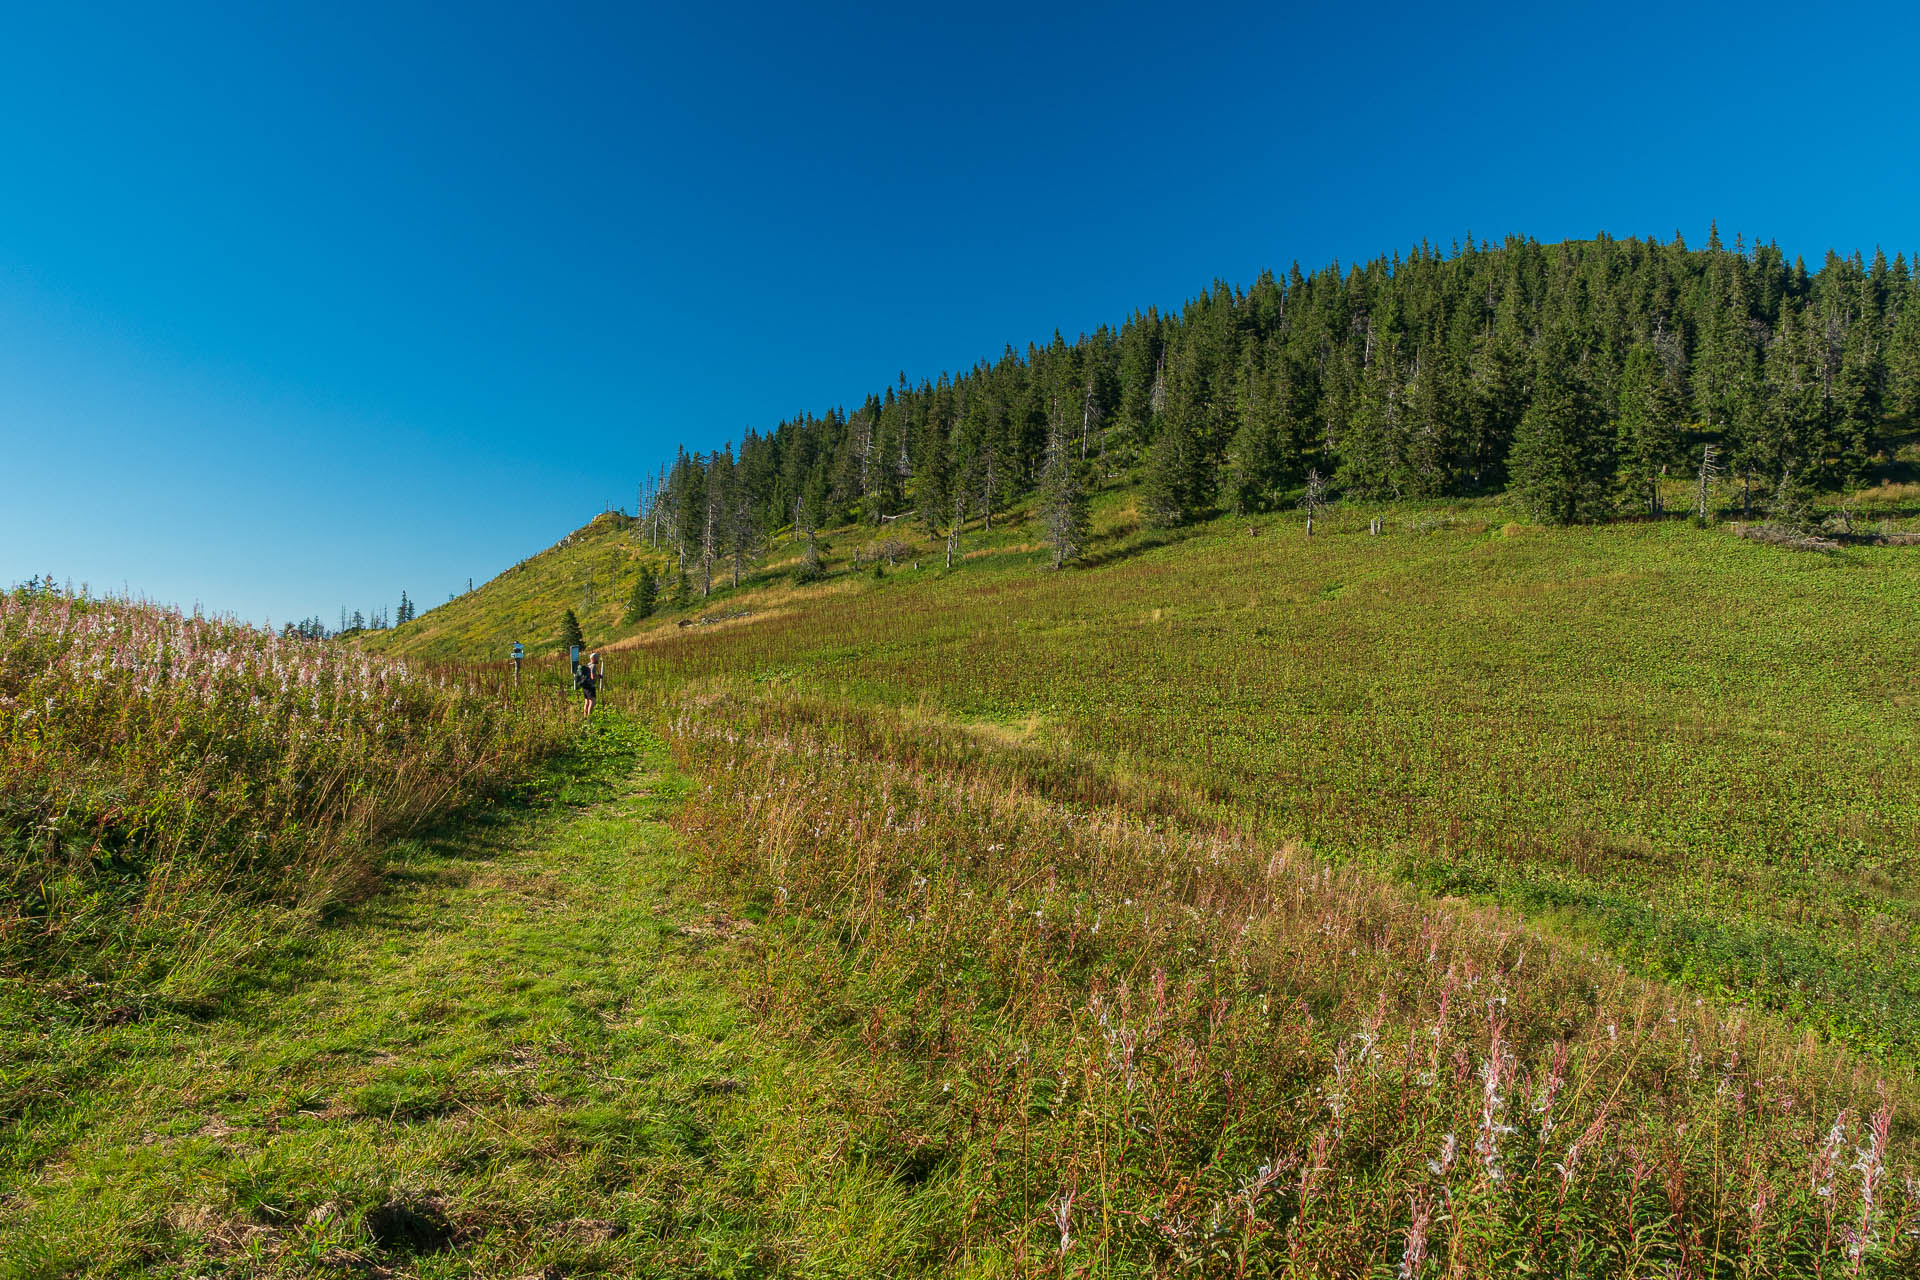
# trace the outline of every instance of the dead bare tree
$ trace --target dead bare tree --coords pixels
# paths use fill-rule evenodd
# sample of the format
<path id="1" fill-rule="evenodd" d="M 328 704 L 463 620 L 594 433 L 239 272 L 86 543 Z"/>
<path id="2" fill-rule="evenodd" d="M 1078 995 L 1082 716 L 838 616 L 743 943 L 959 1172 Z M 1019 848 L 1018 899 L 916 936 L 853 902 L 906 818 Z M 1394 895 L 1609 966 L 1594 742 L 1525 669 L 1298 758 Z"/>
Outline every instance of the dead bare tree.
<path id="1" fill-rule="evenodd" d="M 1306 536 L 1313 536 L 1316 515 L 1327 505 L 1327 481 L 1316 469 L 1309 470 L 1306 480 L 1306 487 L 1299 504 L 1306 514 Z"/>
<path id="2" fill-rule="evenodd" d="M 1094 400 L 1094 388 L 1092 376 L 1089 375 L 1083 398 L 1080 449 L 1080 457 L 1084 461 L 1088 456 L 1091 431 L 1097 415 L 1097 410 Z"/>
<path id="3" fill-rule="evenodd" d="M 1721 474 L 1721 469 L 1718 463 L 1718 450 L 1713 444 L 1704 445 L 1697 486 L 1696 515 L 1704 521 L 1708 514 L 1708 505 L 1712 489 Z"/>
<path id="4" fill-rule="evenodd" d="M 961 530 L 965 514 L 965 484 L 956 484 L 953 493 L 953 508 L 951 514 L 945 549 L 945 568 L 950 571 L 953 567 L 955 557 L 959 547 Z"/>

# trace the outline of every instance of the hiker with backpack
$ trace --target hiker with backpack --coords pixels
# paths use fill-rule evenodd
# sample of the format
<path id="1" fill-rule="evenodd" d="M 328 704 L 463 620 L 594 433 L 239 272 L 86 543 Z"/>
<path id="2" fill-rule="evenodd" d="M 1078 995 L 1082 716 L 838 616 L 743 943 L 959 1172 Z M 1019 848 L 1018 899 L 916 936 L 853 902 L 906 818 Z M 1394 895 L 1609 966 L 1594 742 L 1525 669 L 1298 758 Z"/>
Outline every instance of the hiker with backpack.
<path id="1" fill-rule="evenodd" d="M 592 654 L 582 661 L 576 662 L 574 669 L 574 687 L 582 693 L 586 716 L 590 719 L 593 714 L 598 683 L 597 672 L 597 654 Z"/>

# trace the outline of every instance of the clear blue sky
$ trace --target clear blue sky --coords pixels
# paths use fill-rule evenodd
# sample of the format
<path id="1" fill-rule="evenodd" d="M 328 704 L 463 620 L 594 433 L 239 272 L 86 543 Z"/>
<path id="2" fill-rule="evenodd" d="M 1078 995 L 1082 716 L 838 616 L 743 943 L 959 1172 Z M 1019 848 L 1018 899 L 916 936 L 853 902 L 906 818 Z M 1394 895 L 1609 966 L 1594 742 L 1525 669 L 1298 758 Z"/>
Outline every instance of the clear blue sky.
<path id="1" fill-rule="evenodd" d="M 1704 235 L 1710 219 L 1801 253 L 1920 245 L 1920 119 L 1910 85 L 1919 23 L 1910 6 L 1629 6 L 1144 5 L 819 8 L 776 6 L 411 5 L 10 4 L 0 25 L 0 585 L 38 572 L 274 621 L 413 597 L 426 607 L 548 545 L 610 503 L 632 506 L 636 481 L 682 441 L 697 449 L 912 378 L 1186 298 L 1212 280 L 1474 236 Z"/>

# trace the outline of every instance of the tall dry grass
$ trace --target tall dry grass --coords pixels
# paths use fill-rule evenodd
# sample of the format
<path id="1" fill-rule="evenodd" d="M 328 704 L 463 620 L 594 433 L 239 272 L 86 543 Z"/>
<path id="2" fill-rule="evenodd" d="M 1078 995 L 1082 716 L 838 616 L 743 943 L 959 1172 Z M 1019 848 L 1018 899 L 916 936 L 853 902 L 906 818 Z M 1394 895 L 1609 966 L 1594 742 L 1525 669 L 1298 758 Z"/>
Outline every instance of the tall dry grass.
<path id="1" fill-rule="evenodd" d="M 339 645 L 285 638 L 244 625 L 126 601 L 98 601 L 61 593 L 17 591 L 0 597 L 0 973 L 32 987 L 38 996 L 128 1017 L 149 998 L 201 999 L 227 971 L 378 870 L 377 842 L 501 784 L 557 743 L 565 723 L 559 695 L 510 699 L 497 674 L 373 658 Z"/>
<path id="2" fill-rule="evenodd" d="M 985 1273 L 1480 1276 L 1894 1276 L 1920 1271 L 1911 1079 L 1889 1078 L 1766 1019 L 1713 1008 L 1537 936 L 1498 913 L 1435 901 L 1205 821 L 1182 801 L 1034 749 L 1012 749 L 900 714 L 767 692 L 708 695 L 681 708 L 672 736 L 699 789 L 682 820 L 708 889 L 768 918 L 750 987 L 762 1019 L 819 1060 L 838 1093 L 772 1118 L 763 1186 L 786 1211 L 794 1253 L 821 1261 L 880 1224 L 878 1202 L 830 1194 L 837 1182 L 877 1169 L 909 1204 L 889 1209 L 887 1266 Z"/>

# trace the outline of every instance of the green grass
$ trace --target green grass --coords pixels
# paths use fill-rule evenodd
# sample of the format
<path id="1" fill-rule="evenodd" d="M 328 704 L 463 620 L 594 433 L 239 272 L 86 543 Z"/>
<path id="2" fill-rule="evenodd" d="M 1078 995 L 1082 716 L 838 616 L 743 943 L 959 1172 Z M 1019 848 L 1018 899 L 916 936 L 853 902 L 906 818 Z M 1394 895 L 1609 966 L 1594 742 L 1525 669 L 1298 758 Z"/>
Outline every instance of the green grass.
<path id="1" fill-rule="evenodd" d="M 1564 1275 L 1906 1275 L 1914 1267 L 1913 1082 L 1803 1038 L 1775 1018 L 1733 1015 L 1554 941 L 1498 910 L 1441 902 L 1209 820 L 1184 798 L 993 733 L 787 691 L 709 687 L 685 700 L 670 732 L 702 798 L 683 813 L 694 871 L 737 911 L 766 915 L 752 991 L 757 1025 L 794 1057 L 822 1064 L 841 1087 L 788 1098 L 767 1147 L 818 1151 L 810 1167 L 768 1179 L 784 1206 L 845 1171 L 883 1172 L 914 1210 L 893 1236 L 910 1267 L 958 1274 L 1203 1275 Z M 802 1269 L 864 1232 L 845 1215 L 793 1223 Z"/>
<path id="2" fill-rule="evenodd" d="M 675 678 L 769 681 L 875 705 L 911 705 L 955 722 L 1013 725 L 1084 763 L 1193 797 L 1221 816 L 1440 893 L 1517 908 L 1704 994 L 1779 1010 L 1859 1047 L 1914 1060 L 1920 1042 L 1920 777 L 1913 709 L 1920 692 L 1920 656 L 1899 638 L 1920 631 L 1920 558 L 1909 548 L 1855 548 L 1835 557 L 1780 551 L 1678 521 L 1563 530 L 1508 526 L 1502 510 L 1468 505 L 1451 515 L 1389 509 L 1385 536 L 1365 534 L 1367 511 L 1348 510 L 1309 543 L 1291 522 L 1223 520 L 1164 546 L 1124 532 L 1095 547 L 1107 565 L 1054 575 L 1036 569 L 1037 552 L 835 592 L 727 629 L 656 632 L 624 660 Z"/>
<path id="3" fill-rule="evenodd" d="M 1225 519 L 1176 535 L 1139 530 L 1134 491 L 1100 494 L 1091 567 L 1049 574 L 1026 511 L 1008 513 L 989 536 L 969 529 L 960 569 L 941 573 L 936 548 L 921 536 L 921 565 L 878 580 L 846 570 L 869 530 L 836 530 L 836 575 L 814 588 L 786 584 L 787 545 L 739 592 L 720 592 L 703 610 L 746 615 L 719 626 L 680 627 L 678 616 L 615 631 L 615 674 L 772 681 L 874 705 L 913 705 L 956 722 L 1011 726 L 1086 763 L 1204 799 L 1224 816 L 1440 894 L 1495 902 L 1701 994 L 1783 1012 L 1853 1046 L 1915 1062 L 1920 1049 L 1920 764 L 1916 764 L 1920 656 L 1901 638 L 1920 632 L 1920 548 L 1855 546 L 1833 556 L 1781 551 L 1678 519 L 1559 530 L 1517 524 L 1501 503 L 1340 509 L 1309 543 L 1293 515 Z M 1866 515 L 1900 514 L 1900 489 L 1854 501 Z M 516 586 L 512 574 L 473 596 L 477 606 Z"/>
<path id="4" fill-rule="evenodd" d="M 1475 1274 L 1902 1275 L 1914 1266 L 1920 1041 L 1920 780 L 1911 707 L 1920 690 L 1920 551 L 1859 544 L 1831 556 L 1789 552 L 1680 520 L 1552 531 L 1517 523 L 1500 503 L 1337 510 L 1308 542 L 1294 518 L 1224 519 L 1174 535 L 1140 530 L 1128 489 L 1100 494 L 1090 566 L 1051 574 L 1024 512 L 1000 521 L 950 574 L 923 540 L 921 562 L 876 579 L 848 562 L 865 531 L 840 530 L 828 580 L 794 586 L 787 545 L 752 580 L 683 614 L 612 632 L 608 703 L 661 722 L 692 785 L 676 820 L 686 846 L 661 864 L 692 903 L 701 1000 L 727 1012 L 737 1106 L 680 1168 L 735 1208 L 700 1246 L 622 1258 L 630 1265 L 792 1274 L 1394 1274 Z M 450 1124 L 433 1100 L 471 1080 L 471 1068 L 358 1082 L 397 1124 Z M 555 1147 L 553 1178 L 580 1157 Z M 449 622 L 434 645 L 469 644 Z M 546 1201 L 522 1215 L 554 1228 Z"/>
<path id="5" fill-rule="evenodd" d="M 0 594 L 0 1070 L 12 1077 L 25 1027 L 29 1057 L 41 1026 L 129 1020 L 216 999 L 226 979 L 335 901 L 361 890 L 381 857 L 381 842 L 460 806 L 483 805 L 554 748 L 572 725 L 563 690 L 549 672 L 535 672 L 517 689 L 470 669 L 414 660 L 394 661 L 146 604 L 23 590 Z"/>
<path id="6" fill-rule="evenodd" d="M 357 641 L 372 652 L 401 652 L 429 657 L 505 661 L 516 639 L 529 654 L 559 651 L 562 615 L 573 608 L 591 645 L 598 645 L 620 630 L 626 605 L 642 564 L 662 572 L 670 563 L 668 556 L 647 546 L 629 518 L 609 513 L 593 520 L 555 545 L 507 569 L 481 587 L 421 613 L 414 621 L 387 630 L 363 633 Z"/>
<path id="7" fill-rule="evenodd" d="M 756 1227 L 755 1175 L 741 1132 L 771 1084 L 745 1040 L 751 1028 L 714 962 L 742 929 L 685 891 L 666 815 L 681 787 L 656 740 L 628 720 L 609 715 L 532 789 L 535 799 L 517 810 L 402 844 L 382 890 L 281 951 L 215 1013 L 80 1030 L 49 1049 L 48 1080 L 63 1053 L 84 1059 L 89 1070 L 25 1101 L 0 1158 L 0 1275 L 363 1275 L 380 1266 L 419 1276 L 580 1272 L 719 1275 L 750 1267 L 774 1242 Z"/>

